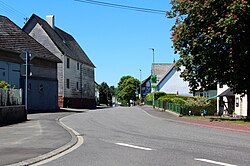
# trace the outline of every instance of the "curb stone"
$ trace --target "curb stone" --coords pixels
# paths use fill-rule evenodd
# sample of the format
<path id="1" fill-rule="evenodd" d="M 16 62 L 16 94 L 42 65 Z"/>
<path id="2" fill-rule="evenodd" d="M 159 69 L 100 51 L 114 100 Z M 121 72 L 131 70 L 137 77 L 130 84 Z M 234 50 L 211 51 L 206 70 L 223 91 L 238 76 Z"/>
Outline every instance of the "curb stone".
<path id="1" fill-rule="evenodd" d="M 47 153 L 34 158 L 29 159 L 16 163 L 8 165 L 6 166 L 26 166 L 34 164 L 50 158 L 59 154 L 69 149 L 75 145 L 78 141 L 78 139 L 74 132 L 61 122 L 60 121 L 60 120 L 65 117 L 61 117 L 56 119 L 57 124 L 63 127 L 71 136 L 71 140 L 67 143 L 59 148 Z"/>

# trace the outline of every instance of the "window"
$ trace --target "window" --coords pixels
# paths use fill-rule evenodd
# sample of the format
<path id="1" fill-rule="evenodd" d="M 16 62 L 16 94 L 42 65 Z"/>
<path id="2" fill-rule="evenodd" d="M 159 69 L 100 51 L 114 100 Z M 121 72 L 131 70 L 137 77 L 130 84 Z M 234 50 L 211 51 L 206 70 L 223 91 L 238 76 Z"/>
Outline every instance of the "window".
<path id="1" fill-rule="evenodd" d="M 77 70 L 79 70 L 79 62 L 77 62 Z"/>
<path id="2" fill-rule="evenodd" d="M 79 84 L 80 83 L 76 82 L 76 90 L 79 90 Z"/>
<path id="3" fill-rule="evenodd" d="M 70 68 L 70 60 L 71 59 L 67 58 L 67 68 Z"/>
<path id="4" fill-rule="evenodd" d="M 69 88 L 69 79 L 66 79 L 66 83 L 67 85 L 66 86 L 68 90 Z"/>

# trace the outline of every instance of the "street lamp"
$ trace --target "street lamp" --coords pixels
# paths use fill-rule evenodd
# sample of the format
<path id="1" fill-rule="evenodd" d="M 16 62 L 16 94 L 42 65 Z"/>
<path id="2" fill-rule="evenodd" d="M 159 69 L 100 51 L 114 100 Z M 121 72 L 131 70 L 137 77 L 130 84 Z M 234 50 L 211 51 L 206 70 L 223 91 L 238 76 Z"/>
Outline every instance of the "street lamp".
<path id="1" fill-rule="evenodd" d="M 153 65 L 154 63 L 154 48 L 148 48 L 151 49 L 153 52 Z"/>
<path id="2" fill-rule="evenodd" d="M 155 89 L 152 85 L 152 75 L 154 77 L 153 65 L 154 63 L 154 48 L 149 48 L 152 50 L 153 54 L 153 62 L 151 68 L 151 89 L 153 89 L 153 105 L 152 103 L 154 109 L 155 106 L 154 105 L 154 93 Z"/>
<path id="3" fill-rule="evenodd" d="M 142 88 L 141 83 L 142 85 L 141 78 L 141 68 L 140 70 L 140 100 L 139 98 L 140 102 L 140 106 L 141 104 L 142 93 L 141 92 L 142 92 Z"/>

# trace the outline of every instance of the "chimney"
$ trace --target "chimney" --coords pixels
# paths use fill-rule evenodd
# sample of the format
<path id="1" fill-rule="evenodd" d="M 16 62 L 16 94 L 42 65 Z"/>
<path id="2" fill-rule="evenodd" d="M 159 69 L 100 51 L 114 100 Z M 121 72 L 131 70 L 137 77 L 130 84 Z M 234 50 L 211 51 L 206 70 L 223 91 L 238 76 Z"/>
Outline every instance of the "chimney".
<path id="1" fill-rule="evenodd" d="M 46 20 L 49 25 L 54 29 L 55 28 L 54 21 L 54 15 L 48 15 L 47 17 L 46 15 Z"/>

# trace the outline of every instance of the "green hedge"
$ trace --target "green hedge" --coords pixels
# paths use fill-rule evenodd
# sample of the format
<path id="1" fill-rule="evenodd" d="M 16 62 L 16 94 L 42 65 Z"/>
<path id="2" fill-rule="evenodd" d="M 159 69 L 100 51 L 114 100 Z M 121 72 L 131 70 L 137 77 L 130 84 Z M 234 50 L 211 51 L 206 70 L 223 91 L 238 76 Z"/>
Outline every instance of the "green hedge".
<path id="1" fill-rule="evenodd" d="M 209 102 L 209 104 L 205 106 L 199 105 L 191 105 L 191 106 L 187 104 L 183 110 L 183 114 L 186 115 L 188 115 L 188 112 L 191 111 L 191 114 L 196 116 L 200 116 L 201 115 L 201 111 L 204 110 L 206 110 L 206 114 L 204 115 L 214 115 L 217 111 L 217 99 L 211 99 Z"/>
<path id="2" fill-rule="evenodd" d="M 146 100 L 151 101 L 149 100 L 153 100 L 153 94 L 154 96 L 154 100 L 158 100 L 158 98 L 162 97 L 160 96 L 164 96 L 168 95 L 164 92 L 154 92 L 149 94 L 148 94 L 145 99 Z"/>
<path id="3" fill-rule="evenodd" d="M 217 99 L 212 99 L 208 101 L 207 99 L 203 97 L 191 96 L 181 96 L 174 94 L 167 94 L 163 92 L 155 92 L 148 95 L 147 96 L 145 100 L 146 101 L 152 101 L 153 99 L 153 93 L 154 95 L 154 100 L 164 101 L 168 103 L 182 105 L 182 114 L 184 115 L 188 115 L 190 110 L 191 112 L 191 114 L 194 115 L 200 116 L 201 114 L 201 110 L 206 110 L 207 114 L 205 115 L 214 115 L 217 111 L 216 112 L 217 106 Z M 147 102 L 145 103 L 149 103 L 151 102 Z"/>

